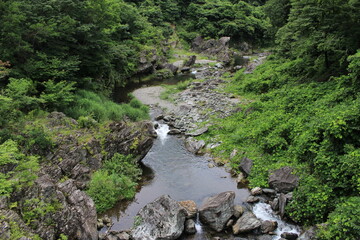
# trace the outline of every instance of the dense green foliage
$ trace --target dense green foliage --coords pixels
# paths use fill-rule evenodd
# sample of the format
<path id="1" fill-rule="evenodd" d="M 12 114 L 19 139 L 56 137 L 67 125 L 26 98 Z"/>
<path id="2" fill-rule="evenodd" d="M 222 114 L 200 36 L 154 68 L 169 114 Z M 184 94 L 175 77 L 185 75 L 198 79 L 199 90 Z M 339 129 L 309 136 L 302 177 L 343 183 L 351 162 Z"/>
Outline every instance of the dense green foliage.
<path id="1" fill-rule="evenodd" d="M 66 0 L 47 1 L 27 0 L 14 0 L 10 1 L 3 1 L 0 5 L 0 56 L 13 66 L 11 75 L 15 77 L 25 77 L 42 83 L 49 80 L 58 81 L 64 80 L 77 82 L 78 87 L 110 87 L 116 83 L 123 84 L 135 69 L 139 52 L 147 45 L 152 45 L 160 42 L 162 34 L 148 22 L 139 12 L 137 8 L 122 1 L 109 0 L 105 1 L 88 0 L 86 1 Z"/>
<path id="2" fill-rule="evenodd" d="M 32 185 L 34 180 L 37 178 L 37 172 L 39 169 L 38 158 L 33 156 L 27 156 L 20 151 L 15 141 L 9 140 L 4 143 L 0 145 L 0 165 L 1 169 L 0 174 L 0 194 L 3 196 L 9 196 L 14 191 L 20 191 L 22 188 L 27 187 Z"/>
<path id="3" fill-rule="evenodd" d="M 47 111 L 61 111 L 78 120 L 79 127 L 86 131 L 101 128 L 101 121 L 128 119 L 135 121 L 148 118 L 148 109 L 135 99 L 126 104 L 117 105 L 107 98 L 115 86 L 125 86 L 137 71 L 140 57 L 151 58 L 152 53 L 163 56 L 169 56 L 167 42 L 182 40 L 189 43 L 198 35 L 208 38 L 231 37 L 235 47 L 245 41 L 253 45 L 274 42 L 273 55 L 253 73 L 246 75 L 241 71 L 237 72 L 229 87 L 231 93 L 253 100 L 244 102 L 243 110 L 226 119 L 220 120 L 211 129 L 206 138 L 220 140 L 224 143 L 213 151 L 217 154 L 227 158 L 234 148 L 240 153 L 229 161 L 231 165 L 236 170 L 242 157 L 247 156 L 255 161 L 250 177 L 251 186 L 266 186 L 269 171 L 284 166 L 292 166 L 301 178 L 300 185 L 294 192 L 293 201 L 287 206 L 290 217 L 301 224 L 327 223 L 319 234 L 320 239 L 359 239 L 359 215 L 358 211 L 360 184 L 360 41 L 360 0 L 196 0 L 50 0 L 9 0 L 0 2 L 0 193 L 7 196 L 32 184 L 39 168 L 39 158 L 35 154 L 43 155 L 54 147 L 53 135 L 49 133 L 42 122 Z M 140 173 L 133 158 L 116 154 L 112 159 L 105 161 L 102 169 L 93 174 L 88 191 L 94 200 L 99 212 L 106 210 L 120 199 L 133 197 Z M 54 210 L 53 206 L 36 199 L 30 205 L 38 207 L 28 209 L 23 215 L 30 225 L 33 218 L 40 218 Z M 170 94 L 186 87 L 187 83 L 183 83 L 164 93 L 163 97 L 168 99 Z"/>
<path id="4" fill-rule="evenodd" d="M 89 184 L 89 188 L 87 192 L 94 201 L 98 212 L 102 212 L 114 206 L 115 203 L 122 199 L 128 199 L 132 198 L 135 194 L 136 181 L 139 180 L 140 174 L 141 176 L 141 171 L 137 165 L 136 161 L 134 159 L 131 155 L 126 156 L 119 154 L 115 154 L 112 158 L 104 162 L 102 169 L 94 173 Z"/>
<path id="5" fill-rule="evenodd" d="M 250 186 L 267 186 L 267 181 L 270 171 L 285 166 L 295 167 L 295 172 L 301 178 L 299 187 L 294 191 L 294 198 L 287 207 L 287 211 L 292 219 L 299 223 L 308 225 L 326 222 L 326 226 L 322 228 L 320 239 L 358 239 L 360 235 L 358 227 L 360 218 L 356 212 L 360 187 L 360 109 L 359 86 L 360 53 L 359 32 L 359 1 L 339 1 L 293 0 L 289 1 L 268 1 L 265 5 L 265 9 L 272 21 L 276 37 L 275 54 L 269 57 L 267 61 L 256 69 L 254 73 L 246 75 L 241 71 L 237 72 L 228 89 L 233 93 L 253 100 L 249 105 L 244 102 L 243 111 L 217 123 L 206 138 L 222 140 L 224 144 L 214 152 L 226 158 L 235 148 L 240 153 L 229 162 L 235 170 L 244 156 L 254 159 L 254 165 L 250 177 Z M 277 13 L 283 16 L 276 19 Z M 283 9 L 275 13 L 274 9 Z"/>

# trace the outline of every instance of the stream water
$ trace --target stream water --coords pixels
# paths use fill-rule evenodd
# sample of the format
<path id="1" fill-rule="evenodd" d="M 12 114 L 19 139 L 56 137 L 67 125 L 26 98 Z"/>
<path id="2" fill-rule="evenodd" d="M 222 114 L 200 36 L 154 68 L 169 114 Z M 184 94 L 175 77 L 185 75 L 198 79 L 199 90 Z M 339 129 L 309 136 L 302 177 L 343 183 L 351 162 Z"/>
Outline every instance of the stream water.
<path id="1" fill-rule="evenodd" d="M 167 135 L 168 129 L 168 125 L 161 124 L 157 130 L 158 136 L 152 148 L 142 161 L 144 168 L 143 178 L 134 200 L 130 202 L 120 202 L 117 206 L 106 213 L 112 220 L 114 224 L 112 229 L 117 231 L 129 229 L 133 226 L 134 217 L 140 209 L 160 196 L 166 194 L 172 198 L 179 201 L 186 200 L 194 200 L 199 207 L 205 198 L 212 196 L 225 191 L 233 191 L 236 193 L 235 204 L 242 204 L 249 195 L 248 189 L 237 189 L 235 179 L 231 178 L 230 174 L 226 172 L 224 168 L 208 168 L 208 158 L 203 156 L 196 156 L 186 150 L 182 140 L 174 136 Z M 198 234 L 190 239 L 204 239 L 201 223 L 197 223 Z"/>
<path id="2" fill-rule="evenodd" d="M 122 201 L 115 207 L 104 214 L 112 218 L 113 223 L 112 230 L 118 231 L 130 229 L 133 225 L 134 217 L 140 209 L 160 196 L 166 194 L 172 198 L 179 201 L 186 200 L 194 200 L 198 206 L 201 206 L 203 200 L 209 197 L 225 191 L 233 191 L 236 193 L 235 204 L 243 204 L 249 195 L 248 189 L 238 189 L 234 178 L 222 168 L 217 167 L 213 168 L 208 168 L 209 158 L 202 156 L 196 156 L 186 150 L 182 139 L 167 134 L 169 127 L 164 124 L 160 124 L 157 130 L 158 137 L 151 149 L 142 161 L 143 167 L 143 176 L 134 200 L 126 202 Z M 282 232 L 294 232 L 299 233 L 299 229 L 295 226 L 284 223 L 279 217 L 274 214 L 268 204 L 258 203 L 253 209 L 255 215 L 262 220 L 270 220 L 277 221 L 279 226 L 273 239 L 279 239 Z M 179 239 L 188 240 L 198 240 L 211 239 L 212 232 L 207 229 L 197 220 L 196 224 L 197 234 L 190 236 L 183 236 Z M 234 239 L 230 233 L 221 235 L 227 239 Z"/>

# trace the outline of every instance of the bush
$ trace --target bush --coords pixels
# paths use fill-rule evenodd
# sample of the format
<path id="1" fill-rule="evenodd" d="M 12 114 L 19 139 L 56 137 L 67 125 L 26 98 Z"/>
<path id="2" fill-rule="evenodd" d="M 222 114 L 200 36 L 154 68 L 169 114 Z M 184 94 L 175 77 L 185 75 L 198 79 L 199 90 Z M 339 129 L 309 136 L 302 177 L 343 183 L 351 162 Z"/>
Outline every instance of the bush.
<path id="1" fill-rule="evenodd" d="M 77 121 L 80 128 L 92 128 L 98 126 L 98 122 L 95 120 L 90 116 L 80 116 Z"/>
<path id="2" fill-rule="evenodd" d="M 0 173 L 0 195 L 9 196 L 14 190 L 18 191 L 25 187 L 31 186 L 37 177 L 37 172 L 39 169 L 38 158 L 33 156 L 27 156 L 19 151 L 17 143 L 12 140 L 8 140 L 1 145 L 0 146 L 0 167 L 2 170 Z"/>
<path id="3" fill-rule="evenodd" d="M 316 179 L 311 175 L 309 175 L 301 179 L 299 187 L 294 191 L 294 197 L 291 203 L 287 207 L 287 211 L 292 218 L 294 220 L 299 223 L 308 225 L 312 225 L 316 223 L 320 223 L 325 221 L 329 213 L 333 210 L 335 203 L 335 196 L 332 189 L 330 187 Z"/>
<path id="4" fill-rule="evenodd" d="M 141 170 L 139 169 L 135 160 L 131 155 L 125 156 L 120 154 L 116 154 L 110 159 L 105 161 L 102 169 L 94 173 L 89 184 L 87 192 L 94 201 L 98 212 L 103 212 L 109 208 L 113 207 L 116 202 L 122 199 L 128 199 L 132 198 L 135 194 L 136 181 L 138 180 L 141 174 Z"/>
<path id="5" fill-rule="evenodd" d="M 360 197 L 351 197 L 344 202 L 338 205 L 335 210 L 329 216 L 329 218 L 325 226 L 321 229 L 318 237 L 322 240 L 349 240 L 360 239 Z"/>

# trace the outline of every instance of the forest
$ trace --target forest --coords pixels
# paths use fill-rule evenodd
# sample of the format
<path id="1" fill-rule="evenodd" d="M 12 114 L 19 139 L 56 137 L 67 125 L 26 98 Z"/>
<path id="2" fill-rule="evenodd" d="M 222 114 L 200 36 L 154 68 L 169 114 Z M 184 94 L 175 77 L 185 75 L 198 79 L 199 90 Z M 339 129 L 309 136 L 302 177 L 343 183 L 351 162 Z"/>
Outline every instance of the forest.
<path id="1" fill-rule="evenodd" d="M 0 5 L 0 197 L 7 197 L 15 207 L 17 200 L 16 193 L 32 186 L 48 151 L 54 148 L 54 133 L 48 132 L 43 121 L 50 112 L 57 111 L 77 120 L 81 129 L 94 128 L 100 129 L 111 121 L 121 120 L 136 121 L 148 119 L 148 108 L 133 98 L 130 102 L 118 104 L 110 100 L 116 86 L 126 87 L 132 81 L 132 77 L 141 72 L 139 59 L 157 56 L 156 62 L 170 58 L 170 38 L 176 33 L 184 47 L 189 50 L 193 39 L 199 35 L 206 39 L 225 37 L 231 37 L 231 46 L 236 50 L 244 42 L 252 46 L 253 52 L 265 49 L 271 53 L 264 64 L 260 65 L 252 74 L 244 74 L 244 70 L 239 70 L 232 79 L 228 91 L 237 96 L 253 100 L 243 110 L 227 118 L 217 121 L 203 138 L 218 138 L 225 143 L 212 154 L 225 158 L 234 148 L 243 153 L 230 161 L 231 166 L 236 169 L 242 157 L 248 157 L 254 160 L 253 172 L 249 177 L 251 186 L 266 187 L 269 171 L 285 166 L 292 166 L 300 177 L 300 183 L 287 210 L 292 220 L 306 227 L 321 224 L 317 239 L 355 240 L 360 238 L 360 0 L 124 0 L 2 0 Z M 103 170 L 96 173 L 99 183 L 91 182 L 96 188 L 107 175 L 109 181 L 120 182 L 128 188 L 123 198 L 131 198 L 140 173 L 132 165 L 134 161 L 126 157 L 116 155 L 112 158 L 121 159 L 122 166 L 113 166 L 114 162 L 110 159 Z M 28 223 L 31 229 L 31 213 L 22 208 L 22 217 L 29 219 Z M 121 173 L 119 179 L 115 180 L 111 168 Z M 88 194 L 96 198 L 96 189 L 90 189 Z M 48 212 L 54 210 L 48 205 Z"/>

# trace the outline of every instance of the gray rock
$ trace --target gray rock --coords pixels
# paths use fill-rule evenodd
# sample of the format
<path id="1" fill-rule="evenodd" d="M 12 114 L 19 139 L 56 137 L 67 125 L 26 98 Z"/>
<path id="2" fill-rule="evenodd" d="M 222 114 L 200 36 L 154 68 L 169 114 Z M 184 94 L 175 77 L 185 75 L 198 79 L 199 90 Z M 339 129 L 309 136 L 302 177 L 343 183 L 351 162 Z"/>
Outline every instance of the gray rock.
<path id="1" fill-rule="evenodd" d="M 188 136 L 192 136 L 194 137 L 199 136 L 207 132 L 208 131 L 208 127 L 205 127 L 198 129 L 192 132 L 187 133 L 184 135 Z"/>
<path id="2" fill-rule="evenodd" d="M 183 73 L 186 72 L 190 72 L 191 68 L 189 67 L 183 67 L 183 69 L 182 67 L 180 71 Z"/>
<path id="3" fill-rule="evenodd" d="M 260 201 L 261 200 L 257 197 L 253 196 L 249 196 L 246 201 L 248 203 L 256 203 Z"/>
<path id="4" fill-rule="evenodd" d="M 245 186 L 248 182 L 248 180 L 247 180 L 242 172 L 240 172 L 237 177 L 236 182 L 238 185 L 239 186 Z"/>
<path id="5" fill-rule="evenodd" d="M 167 63 L 161 66 L 162 69 L 166 69 L 170 70 L 173 74 L 176 74 L 179 68 L 173 64 L 169 63 Z"/>
<path id="6" fill-rule="evenodd" d="M 97 229 L 100 229 L 98 230 L 102 229 L 105 225 L 102 219 L 98 219 L 97 222 Z"/>
<path id="7" fill-rule="evenodd" d="M 231 219 L 227 222 L 226 227 L 226 228 L 230 228 L 234 223 L 234 221 L 235 220 Z"/>
<path id="8" fill-rule="evenodd" d="M 195 202 L 191 200 L 188 200 L 184 201 L 180 201 L 179 203 L 186 211 L 186 218 L 195 218 L 197 213 L 197 206 Z"/>
<path id="9" fill-rule="evenodd" d="M 285 206 L 286 208 L 287 199 L 285 194 L 281 193 L 278 199 L 279 199 L 279 212 L 281 217 L 283 217 L 285 213 Z"/>
<path id="10" fill-rule="evenodd" d="M 190 56 L 188 60 L 184 63 L 184 67 L 190 67 L 195 64 L 196 59 L 196 55 L 191 55 L 193 56 Z"/>
<path id="11" fill-rule="evenodd" d="M 194 39 L 192 43 L 192 50 L 196 52 L 201 53 L 207 56 L 214 56 L 218 59 L 216 60 L 226 63 L 226 64 L 230 62 L 233 56 L 233 52 L 229 49 L 228 45 L 230 38 L 231 37 L 224 37 L 218 40 L 212 39 L 208 40 L 204 40 L 203 38 L 199 36 Z"/>
<path id="12" fill-rule="evenodd" d="M 269 196 L 273 196 L 277 193 L 276 192 L 274 189 L 266 188 L 261 189 L 263 190 L 263 193 Z"/>
<path id="13" fill-rule="evenodd" d="M 8 206 L 9 201 L 8 197 L 4 196 L 0 196 L 0 209 L 4 209 L 9 207 Z"/>
<path id="14" fill-rule="evenodd" d="M 107 235 L 105 238 L 105 240 L 119 240 L 117 236 L 110 234 L 111 235 Z"/>
<path id="15" fill-rule="evenodd" d="M 155 119 L 157 121 L 162 120 L 164 117 L 165 116 L 161 114 L 161 115 L 156 116 Z"/>
<path id="16" fill-rule="evenodd" d="M 202 140 L 198 141 L 194 139 L 191 137 L 189 138 L 187 138 L 185 142 L 185 146 L 187 150 L 195 154 L 199 152 L 205 145 L 205 142 Z"/>
<path id="17" fill-rule="evenodd" d="M 257 219 L 255 215 L 251 212 L 245 212 L 237 221 L 233 226 L 233 230 L 234 234 L 249 232 L 258 228 L 261 226 L 261 223 L 259 219 Z"/>
<path id="18" fill-rule="evenodd" d="M 239 169 L 244 173 L 245 177 L 249 176 L 249 175 L 251 171 L 251 169 L 253 165 L 253 161 L 250 159 L 246 157 L 244 157 L 243 159 L 242 157 L 239 167 Z"/>
<path id="19" fill-rule="evenodd" d="M 116 235 L 118 239 L 119 240 L 129 240 L 130 239 L 130 235 L 126 232 L 122 232 L 118 234 L 116 234 Z"/>
<path id="20" fill-rule="evenodd" d="M 192 219 L 188 219 L 187 221 L 186 219 L 185 226 L 185 233 L 190 234 L 195 234 L 196 232 L 195 221 Z"/>
<path id="21" fill-rule="evenodd" d="M 298 238 L 298 234 L 294 233 L 286 232 L 284 233 L 283 234 L 282 232 L 281 237 L 288 240 L 296 240 Z"/>
<path id="22" fill-rule="evenodd" d="M 269 235 L 259 235 L 261 236 L 255 236 L 257 237 L 253 240 L 273 240 L 273 236 Z"/>
<path id="23" fill-rule="evenodd" d="M 224 67 L 222 63 L 216 63 L 215 66 L 217 68 L 223 68 Z"/>
<path id="24" fill-rule="evenodd" d="M 232 190 L 227 192 L 224 192 L 214 196 L 207 199 L 203 205 L 199 210 L 199 216 L 201 221 L 216 231 L 219 232 L 223 230 L 226 224 L 233 214 L 234 212 L 234 202 L 235 194 Z"/>
<path id="25" fill-rule="evenodd" d="M 182 133 L 179 129 L 173 129 L 169 130 L 170 131 L 166 134 L 171 135 L 178 135 Z"/>
<path id="26" fill-rule="evenodd" d="M 212 163 L 208 163 L 208 167 L 210 168 L 214 168 L 216 166 Z"/>
<path id="27" fill-rule="evenodd" d="M 183 233 L 184 227 L 186 212 L 184 208 L 180 206 L 178 202 L 172 199 L 167 195 L 163 195 L 152 202 L 148 204 L 140 210 L 136 217 L 140 221 L 139 225 L 134 228 L 131 235 L 134 240 L 142 240 L 146 239 L 150 240 L 171 239 L 176 239 Z"/>
<path id="28" fill-rule="evenodd" d="M 251 195 L 255 196 L 260 195 L 261 195 L 263 191 L 262 190 L 260 187 L 256 187 L 252 189 L 251 190 Z"/>
<path id="29" fill-rule="evenodd" d="M 270 201 L 270 205 L 272 209 L 272 210 L 277 211 L 279 210 L 279 199 L 278 198 L 274 198 L 273 201 Z"/>
<path id="30" fill-rule="evenodd" d="M 312 226 L 303 233 L 298 237 L 298 240 L 312 240 L 316 239 L 316 237 L 318 229 L 316 226 Z"/>
<path id="31" fill-rule="evenodd" d="M 278 224 L 276 221 L 265 220 L 267 221 L 263 221 L 261 225 L 261 231 L 263 234 L 267 234 L 273 232 L 277 228 Z"/>
<path id="32" fill-rule="evenodd" d="M 244 212 L 244 208 L 243 207 L 239 205 L 235 205 L 234 208 L 234 217 L 238 219 Z"/>
<path id="33" fill-rule="evenodd" d="M 269 177 L 269 178 L 268 182 L 270 187 L 278 191 L 278 192 L 282 192 L 285 193 L 290 192 L 295 189 L 298 185 L 299 179 L 299 177 L 291 173 L 293 169 L 290 167 L 284 167 L 274 171 Z"/>

